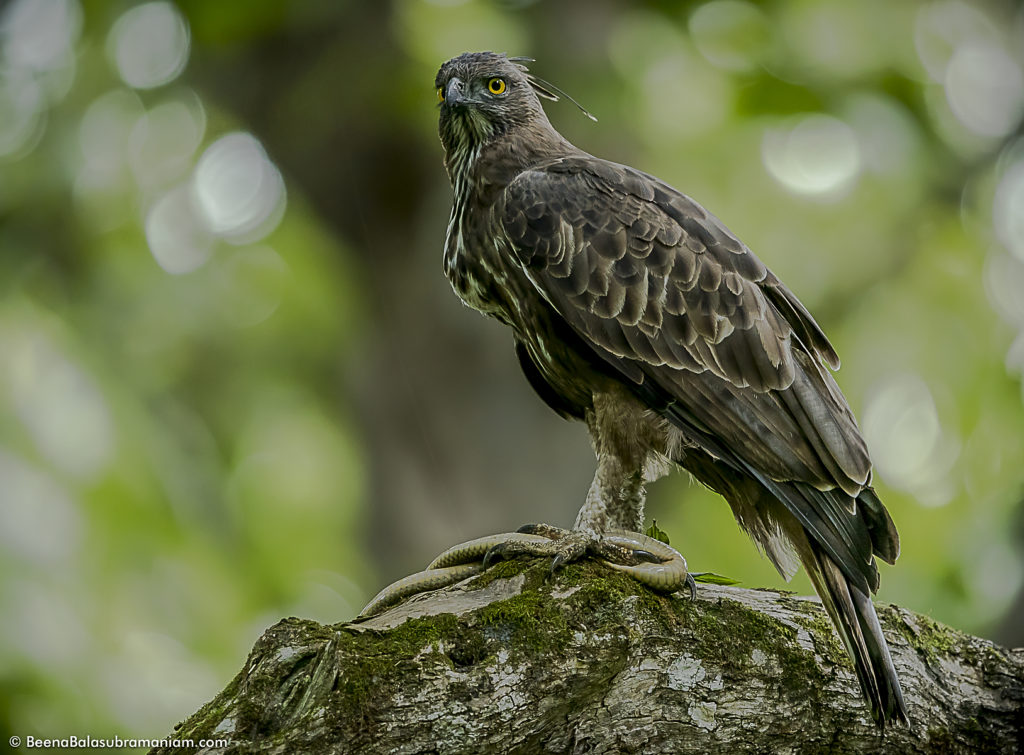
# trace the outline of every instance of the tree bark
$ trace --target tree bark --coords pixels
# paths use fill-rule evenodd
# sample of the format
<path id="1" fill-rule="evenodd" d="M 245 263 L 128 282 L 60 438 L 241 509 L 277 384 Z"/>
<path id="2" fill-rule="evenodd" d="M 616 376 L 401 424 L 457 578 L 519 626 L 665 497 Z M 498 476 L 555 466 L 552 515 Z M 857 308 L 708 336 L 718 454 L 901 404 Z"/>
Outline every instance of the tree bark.
<path id="1" fill-rule="evenodd" d="M 368 621 L 327 626 L 289 617 L 269 629 L 254 647 L 243 669 L 222 693 L 175 729 L 174 738 L 223 738 L 231 742 L 202 752 L 326 753 L 975 753 L 1024 751 L 1024 649 L 1008 650 L 891 605 L 877 607 L 911 713 L 911 727 L 889 727 L 882 736 L 869 718 L 848 659 L 818 600 L 769 591 L 701 584 L 697 600 L 654 594 L 625 576 L 592 562 L 569 565 L 549 579 L 544 563 L 507 562 L 453 587 L 416 597 Z M 155 753 L 196 752 L 196 748 L 158 748 Z"/>

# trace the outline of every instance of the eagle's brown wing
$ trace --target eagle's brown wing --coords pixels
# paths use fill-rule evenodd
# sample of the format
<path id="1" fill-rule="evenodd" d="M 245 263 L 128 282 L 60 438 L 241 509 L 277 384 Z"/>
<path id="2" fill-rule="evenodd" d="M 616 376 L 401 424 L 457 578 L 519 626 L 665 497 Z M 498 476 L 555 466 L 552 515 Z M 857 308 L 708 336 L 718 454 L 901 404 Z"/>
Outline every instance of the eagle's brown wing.
<path id="1" fill-rule="evenodd" d="M 518 261 L 537 290 L 580 336 L 657 410 L 676 422 L 711 456 L 756 479 L 784 503 L 851 578 L 866 589 L 876 588 L 878 579 L 871 552 L 893 560 L 899 547 L 890 520 L 870 522 L 871 512 L 856 511 L 856 499 L 870 482 L 871 465 L 866 446 L 845 400 L 824 364 L 838 367 L 837 355 L 811 316 L 790 291 L 712 215 L 670 186 L 639 171 L 584 155 L 555 160 L 519 175 L 506 189 L 495 210 Z"/>

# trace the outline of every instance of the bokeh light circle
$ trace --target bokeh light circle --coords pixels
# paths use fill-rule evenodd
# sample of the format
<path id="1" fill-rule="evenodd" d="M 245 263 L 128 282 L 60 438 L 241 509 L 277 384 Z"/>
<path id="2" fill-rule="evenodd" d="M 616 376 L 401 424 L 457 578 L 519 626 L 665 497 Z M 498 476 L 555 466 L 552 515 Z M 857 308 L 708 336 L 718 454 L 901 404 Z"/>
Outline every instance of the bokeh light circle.
<path id="1" fill-rule="evenodd" d="M 986 137 L 1002 137 L 1016 127 L 1024 110 L 1024 75 L 1016 61 L 1004 50 L 997 46 L 963 45 L 955 51 L 946 70 L 944 85 L 949 107 L 961 123 L 973 133 Z"/>
<path id="2" fill-rule="evenodd" d="M 803 116 L 789 127 L 767 129 L 762 144 L 762 157 L 768 172 L 784 187 L 798 194 L 811 195 L 834 195 L 851 185 L 862 168 L 863 160 L 855 133 L 846 123 L 832 116 L 821 114 Z"/>
<path id="3" fill-rule="evenodd" d="M 115 23 L 108 38 L 108 53 L 123 81 L 133 88 L 144 89 L 160 86 L 174 80 L 184 69 L 189 55 L 190 39 L 189 29 L 182 15 L 172 3 L 159 1 L 143 4 L 126 11 Z"/>
<path id="4" fill-rule="evenodd" d="M 285 205 L 285 187 L 281 174 L 267 156 L 260 142 L 249 133 L 235 132 L 221 137 L 207 148 L 197 164 L 194 176 L 194 190 L 201 210 L 211 232 L 235 243 L 250 243 L 267 235 L 281 219 Z"/>

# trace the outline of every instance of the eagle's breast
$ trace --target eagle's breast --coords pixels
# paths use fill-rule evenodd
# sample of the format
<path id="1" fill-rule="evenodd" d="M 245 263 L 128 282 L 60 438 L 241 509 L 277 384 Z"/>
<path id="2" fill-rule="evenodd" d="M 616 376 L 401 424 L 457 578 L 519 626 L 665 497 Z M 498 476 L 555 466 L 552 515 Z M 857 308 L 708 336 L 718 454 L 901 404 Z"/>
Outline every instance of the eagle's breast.
<path id="1" fill-rule="evenodd" d="M 508 260 L 502 261 L 493 235 L 481 227 L 484 219 L 477 213 L 460 213 L 457 205 L 453 210 L 445 244 L 444 265 L 445 273 L 457 295 L 469 306 L 485 314 L 497 317 L 507 322 L 509 318 L 503 315 L 507 305 L 506 290 L 509 284 Z"/>

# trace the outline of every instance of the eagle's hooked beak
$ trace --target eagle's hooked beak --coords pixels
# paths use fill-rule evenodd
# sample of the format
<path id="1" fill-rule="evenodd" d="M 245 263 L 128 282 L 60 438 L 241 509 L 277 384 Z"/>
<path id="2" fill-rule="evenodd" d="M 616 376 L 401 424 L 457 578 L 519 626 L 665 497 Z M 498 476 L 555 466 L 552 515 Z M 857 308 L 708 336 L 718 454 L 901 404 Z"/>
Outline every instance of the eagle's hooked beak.
<path id="1" fill-rule="evenodd" d="M 445 89 L 444 96 L 444 102 L 446 105 L 453 106 L 464 103 L 465 99 L 462 94 L 462 88 L 463 82 L 457 77 L 453 77 L 448 83 Z"/>

